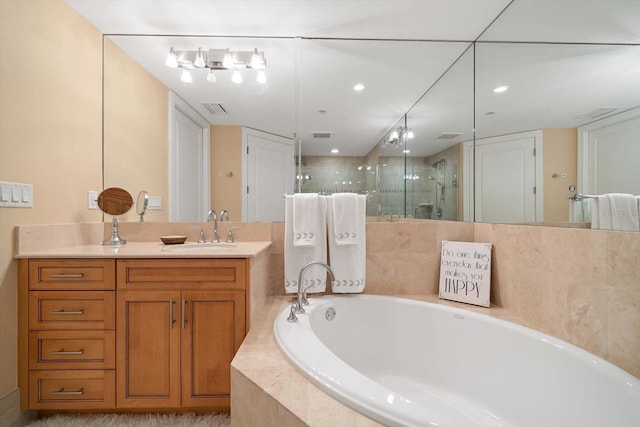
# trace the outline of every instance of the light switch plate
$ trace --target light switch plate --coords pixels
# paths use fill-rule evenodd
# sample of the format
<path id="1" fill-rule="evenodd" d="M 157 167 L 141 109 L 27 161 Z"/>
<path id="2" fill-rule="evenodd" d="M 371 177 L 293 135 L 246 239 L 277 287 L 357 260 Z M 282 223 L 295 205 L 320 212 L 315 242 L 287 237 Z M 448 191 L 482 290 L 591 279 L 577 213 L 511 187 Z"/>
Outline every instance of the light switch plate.
<path id="1" fill-rule="evenodd" d="M 1 181 L 0 184 L 0 207 L 8 207 L 29 208 L 33 207 L 33 185 L 31 184 L 18 183 Z"/>
<path id="2" fill-rule="evenodd" d="M 88 209 L 95 210 L 98 208 L 97 203 L 98 193 L 97 191 L 89 190 L 88 193 Z"/>

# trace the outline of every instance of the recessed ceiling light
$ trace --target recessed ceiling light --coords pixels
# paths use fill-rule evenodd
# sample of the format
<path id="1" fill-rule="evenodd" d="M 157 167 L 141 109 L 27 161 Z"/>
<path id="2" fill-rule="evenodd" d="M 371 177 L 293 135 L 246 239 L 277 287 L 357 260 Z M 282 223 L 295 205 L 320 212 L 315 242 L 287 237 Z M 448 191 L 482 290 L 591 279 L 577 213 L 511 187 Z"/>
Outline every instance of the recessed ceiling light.
<path id="1" fill-rule="evenodd" d="M 407 154 L 410 153 L 410 150 L 406 149 L 402 151 L 404 152 L 403 153 Z"/>
<path id="2" fill-rule="evenodd" d="M 365 86 L 363 84 L 359 83 L 358 83 L 354 85 L 353 89 L 356 91 L 361 91 L 365 89 Z"/>
<path id="3" fill-rule="evenodd" d="M 501 93 L 506 92 L 509 88 L 508 84 L 503 86 L 500 86 L 493 89 L 493 92 L 496 93 Z"/>
<path id="4" fill-rule="evenodd" d="M 332 150 L 331 148 L 331 153 L 335 154 L 339 153 L 339 149 L 335 148 L 333 148 Z"/>

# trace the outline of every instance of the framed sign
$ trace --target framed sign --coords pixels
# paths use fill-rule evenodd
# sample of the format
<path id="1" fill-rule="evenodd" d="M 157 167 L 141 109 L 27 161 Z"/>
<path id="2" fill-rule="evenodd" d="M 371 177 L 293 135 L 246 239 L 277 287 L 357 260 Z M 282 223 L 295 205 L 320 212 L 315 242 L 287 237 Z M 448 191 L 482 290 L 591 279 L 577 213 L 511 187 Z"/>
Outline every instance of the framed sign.
<path id="1" fill-rule="evenodd" d="M 492 245 L 488 243 L 442 241 L 442 245 L 440 269 L 439 298 L 488 307 L 490 306 L 491 253 Z"/>

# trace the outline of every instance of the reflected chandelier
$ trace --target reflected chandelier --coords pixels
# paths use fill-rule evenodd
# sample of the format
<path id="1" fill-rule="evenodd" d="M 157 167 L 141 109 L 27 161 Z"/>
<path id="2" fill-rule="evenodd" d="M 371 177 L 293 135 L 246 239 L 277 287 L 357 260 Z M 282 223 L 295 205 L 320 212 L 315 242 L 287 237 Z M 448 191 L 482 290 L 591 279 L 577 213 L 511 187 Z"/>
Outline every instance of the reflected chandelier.
<path id="1" fill-rule="evenodd" d="M 266 60 L 263 52 L 256 49 L 252 51 L 232 51 L 229 49 L 210 49 L 205 51 L 201 48 L 195 51 L 178 51 L 171 47 L 166 60 L 166 65 L 171 68 L 178 68 L 182 69 L 181 80 L 186 83 L 192 83 L 191 70 L 198 69 L 208 69 L 206 80 L 214 84 L 217 80 L 214 70 L 232 70 L 232 76 L 231 78 L 234 83 L 242 83 L 242 75 L 240 71 L 246 69 L 250 69 L 257 70 L 256 81 L 261 84 L 266 84 Z"/>

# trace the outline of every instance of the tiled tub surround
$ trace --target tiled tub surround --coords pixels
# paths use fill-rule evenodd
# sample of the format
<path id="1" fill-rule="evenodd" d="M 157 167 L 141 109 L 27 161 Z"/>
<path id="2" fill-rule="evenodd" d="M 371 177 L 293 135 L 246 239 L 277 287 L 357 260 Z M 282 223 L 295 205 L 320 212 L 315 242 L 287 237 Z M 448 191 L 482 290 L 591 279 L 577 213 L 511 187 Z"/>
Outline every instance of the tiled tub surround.
<path id="1" fill-rule="evenodd" d="M 488 224 L 436 221 L 418 221 L 400 222 L 372 221 L 367 223 L 367 293 L 393 295 L 412 294 L 437 295 L 441 240 L 491 242 L 493 246 L 491 312 L 498 311 L 520 323 L 570 342 L 610 361 L 636 376 L 640 374 L 640 233 L 515 225 Z M 275 345 L 272 337 L 259 331 L 270 331 L 275 314 L 285 301 L 271 296 L 282 295 L 284 223 L 258 223 L 252 224 L 221 223 L 219 233 L 226 233 L 228 227 L 241 225 L 234 233 L 237 241 L 272 240 L 263 274 L 268 274 L 267 288 L 262 290 L 261 301 L 266 302 L 265 315 L 254 318 L 252 328 L 238 355 L 244 357 L 249 349 L 257 356 L 255 369 L 271 369 L 271 384 L 282 383 L 283 390 L 294 389 L 286 385 L 286 376 L 274 366 L 270 368 L 268 346 Z M 23 244 L 54 246 L 62 243 L 58 236 L 73 236 L 74 240 L 66 245 L 78 244 L 77 239 L 87 239 L 85 244 L 96 244 L 109 235 L 110 223 L 20 227 L 17 232 Z M 213 223 L 180 224 L 168 223 L 120 223 L 120 236 L 131 241 L 158 241 L 159 235 L 186 234 L 191 242 L 196 241 L 200 228 L 204 228 L 209 241 Z M 233 378 L 260 390 L 243 366 L 242 373 L 234 369 Z M 273 355 L 288 364 L 280 352 Z M 316 388 L 309 383 L 304 386 L 306 391 Z M 261 345 L 265 345 L 264 358 L 260 357 Z M 331 398 L 327 396 L 318 399 L 318 403 Z M 279 412 L 291 414 L 291 408 Z M 257 297 L 253 288 L 252 300 Z"/>
<path id="2" fill-rule="evenodd" d="M 398 223 L 372 222 L 367 223 L 367 293 L 396 295 L 427 294 L 413 297 L 481 312 L 547 333 L 583 348 L 619 366 L 638 378 L 640 373 L 640 233 L 514 225 L 423 221 Z M 251 426 L 258 422 L 266 426 L 337 425 L 371 426 L 379 424 L 349 408 L 322 392 L 303 376 L 288 362 L 276 343 L 272 332 L 274 316 L 289 302 L 290 298 L 280 297 L 271 299 L 245 340 L 232 365 L 232 426 Z M 437 299 L 440 250 L 441 240 L 457 240 L 493 243 L 491 308 L 487 309 Z M 274 227 L 274 258 L 282 256 L 281 234 L 276 223 Z M 282 294 L 279 280 L 271 283 L 274 295 Z M 274 264 L 274 272 L 281 271 L 281 265 Z"/>

